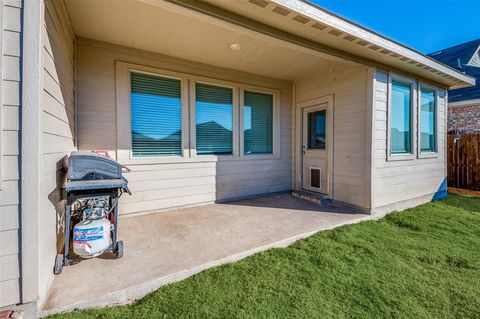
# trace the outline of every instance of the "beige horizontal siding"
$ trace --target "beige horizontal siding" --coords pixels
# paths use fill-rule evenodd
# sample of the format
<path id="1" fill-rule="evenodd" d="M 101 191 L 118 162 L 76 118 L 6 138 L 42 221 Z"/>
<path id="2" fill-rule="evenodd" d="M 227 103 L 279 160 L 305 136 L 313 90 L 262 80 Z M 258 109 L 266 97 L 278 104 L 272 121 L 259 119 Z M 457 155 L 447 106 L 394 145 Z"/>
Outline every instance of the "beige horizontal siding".
<path id="1" fill-rule="evenodd" d="M 42 152 L 40 196 L 41 200 L 40 215 L 42 234 L 42 239 L 39 243 L 40 269 L 39 277 L 40 285 L 40 302 L 42 301 L 47 291 L 49 284 L 53 277 L 52 269 L 57 251 L 57 246 L 62 247 L 61 242 L 57 237 L 56 226 L 57 220 L 61 220 L 64 212 L 64 203 L 61 196 L 61 189 L 65 181 L 65 157 L 75 148 L 74 73 L 74 35 L 61 0 L 47 0 L 45 4 L 42 59 L 43 63 L 43 68 L 42 131 L 41 141 L 42 147 Z"/>
<path id="2" fill-rule="evenodd" d="M 0 16 L 3 16 L 3 22 L 0 26 L 0 34 L 3 38 L 0 48 L 1 77 L 0 112 L 0 171 L 1 186 L 0 191 L 0 307 L 20 303 L 20 224 L 19 193 L 20 189 L 19 154 L 20 121 L 21 111 L 20 103 L 21 51 L 21 1 L 4 0 L 0 2 Z"/>
<path id="3" fill-rule="evenodd" d="M 388 89 L 388 76 L 386 72 L 380 71 L 376 71 L 375 76 L 375 91 L 374 104 L 375 108 L 374 137 L 375 156 L 374 161 L 374 208 L 379 208 L 402 202 L 413 200 L 417 198 L 430 196 L 430 198 L 437 192 L 444 181 L 446 172 L 445 153 L 445 118 L 446 112 L 445 103 L 446 98 L 440 99 L 438 107 L 438 116 L 437 120 L 439 137 L 438 154 L 438 158 L 416 158 L 412 160 L 400 161 L 387 161 L 387 111 Z"/>
<path id="4" fill-rule="evenodd" d="M 4 305 L 5 306 L 9 305 L 13 305 L 19 302 L 20 298 L 20 280 L 18 279 L 9 279 L 11 280 L 0 281 L 0 290 L 2 293 L 0 296 L 0 305 Z"/>
<path id="5" fill-rule="evenodd" d="M 366 168 L 366 137 L 367 129 L 366 119 L 367 105 L 367 85 L 368 75 L 367 68 L 348 65 L 337 65 L 333 63 L 323 70 L 304 76 L 296 81 L 296 97 L 297 103 L 303 102 L 328 95 L 334 95 L 334 104 L 333 108 L 334 118 L 333 146 L 334 152 L 333 199 L 366 208 L 370 205 L 366 198 L 366 189 L 367 173 Z"/>
<path id="6" fill-rule="evenodd" d="M 115 60 L 152 67 L 263 87 L 281 90 L 280 143 L 280 158 L 270 159 L 252 159 L 247 157 L 230 161 L 226 160 L 178 163 L 142 165 L 129 165 L 130 172 L 124 174 L 130 183 L 133 196 L 124 195 L 120 204 L 121 214 L 140 213 L 144 211 L 156 211 L 258 194 L 289 190 L 292 186 L 291 163 L 292 123 L 291 84 L 286 82 L 200 64 L 193 62 L 82 39 L 77 44 L 77 59 L 78 63 L 76 93 L 78 113 L 78 147 L 83 150 L 108 149 L 115 156 L 116 138 L 116 117 Z"/>

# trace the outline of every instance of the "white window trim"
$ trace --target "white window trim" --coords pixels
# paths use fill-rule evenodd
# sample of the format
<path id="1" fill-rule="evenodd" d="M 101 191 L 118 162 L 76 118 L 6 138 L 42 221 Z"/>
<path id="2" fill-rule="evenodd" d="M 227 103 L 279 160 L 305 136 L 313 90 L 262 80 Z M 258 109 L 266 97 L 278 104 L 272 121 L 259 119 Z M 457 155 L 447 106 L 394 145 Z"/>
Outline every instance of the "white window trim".
<path id="1" fill-rule="evenodd" d="M 440 102 L 439 92 L 438 88 L 432 85 L 422 82 L 418 82 L 418 91 L 417 96 L 418 102 L 417 135 L 417 155 L 419 159 L 433 158 L 437 158 L 439 153 L 439 133 L 438 129 L 439 123 L 439 113 L 438 109 Z M 433 91 L 434 92 L 435 110 L 435 132 L 434 130 L 435 138 L 435 150 L 432 152 L 422 152 L 421 149 L 421 96 L 422 88 Z"/>
<path id="2" fill-rule="evenodd" d="M 387 161 L 400 161 L 413 160 L 416 158 L 417 142 L 417 131 L 416 127 L 417 125 L 416 121 L 417 117 L 417 84 L 416 80 L 411 78 L 400 75 L 393 73 L 389 73 L 388 78 L 388 91 L 387 114 Z M 411 86 L 411 98 L 410 96 L 411 104 L 411 154 L 391 154 L 391 122 L 392 94 L 392 81 L 395 81 L 407 84 Z"/>
<path id="3" fill-rule="evenodd" d="M 157 70 L 151 68 L 117 62 L 116 67 L 116 76 L 117 132 L 116 159 L 122 164 L 144 164 L 160 162 L 175 162 L 189 157 L 188 134 L 188 86 L 186 80 L 176 72 L 166 71 L 157 72 Z M 131 88 L 130 73 L 140 73 L 157 76 L 176 79 L 181 81 L 181 90 L 182 126 L 181 140 L 182 156 L 145 157 L 132 157 L 131 134 L 131 103 L 130 98 Z"/>
<path id="4" fill-rule="evenodd" d="M 217 159 L 224 160 L 233 159 L 239 155 L 238 134 L 239 136 L 238 123 L 238 111 L 239 107 L 238 94 L 239 89 L 229 82 L 197 77 L 191 77 L 190 84 L 190 150 L 192 158 L 213 159 Z M 232 155 L 216 155 L 212 154 L 198 155 L 196 152 L 196 83 L 232 89 L 233 98 L 232 113 Z"/>
<path id="5" fill-rule="evenodd" d="M 116 139 L 116 160 L 123 165 L 163 164 L 174 163 L 208 162 L 225 161 L 272 159 L 280 158 L 280 90 L 252 86 L 230 81 L 216 79 L 136 64 L 116 60 L 116 122 L 117 126 Z M 161 77 L 181 79 L 182 121 L 182 156 L 132 157 L 131 146 L 131 119 L 130 96 L 131 89 L 130 72 L 142 73 Z M 234 88 L 233 104 L 233 155 L 196 155 L 195 94 L 195 86 L 196 82 L 219 86 Z M 274 119 L 273 154 L 243 155 L 243 90 L 255 91 L 263 93 L 269 93 L 274 95 Z"/>
<path id="6" fill-rule="evenodd" d="M 247 159 L 266 159 L 279 158 L 280 156 L 280 91 L 272 89 L 267 89 L 251 86 L 242 85 L 240 88 L 240 100 L 239 121 L 240 153 L 240 157 Z M 273 96 L 272 133 L 272 153 L 268 154 L 244 154 L 244 97 L 245 91 L 261 93 L 265 94 L 269 94 Z"/>

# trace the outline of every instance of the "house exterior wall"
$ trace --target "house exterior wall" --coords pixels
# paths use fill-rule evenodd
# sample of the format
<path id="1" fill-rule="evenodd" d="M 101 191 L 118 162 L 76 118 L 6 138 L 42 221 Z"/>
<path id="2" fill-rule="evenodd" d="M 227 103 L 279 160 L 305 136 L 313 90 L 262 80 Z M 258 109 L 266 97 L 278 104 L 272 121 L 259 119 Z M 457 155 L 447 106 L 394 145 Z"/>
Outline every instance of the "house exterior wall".
<path id="1" fill-rule="evenodd" d="M 474 103 L 469 105 L 448 106 L 448 131 L 458 130 L 464 132 L 480 132 L 480 103 Z"/>
<path id="2" fill-rule="evenodd" d="M 78 150 L 106 149 L 115 159 L 117 155 L 117 130 L 128 139 L 130 133 L 123 127 L 117 127 L 117 117 L 123 115 L 117 111 L 116 97 L 120 88 L 116 87 L 116 61 L 210 78 L 278 90 L 280 94 L 280 152 L 278 158 L 256 159 L 246 157 L 227 160 L 202 158 L 189 159 L 182 161 L 165 163 L 152 161 L 149 164 L 139 161 L 139 165 L 130 161 L 127 167 L 131 171 L 125 174 L 134 195 L 121 197 L 120 214 L 133 214 L 148 211 L 156 211 L 260 194 L 292 190 L 292 108 L 291 83 L 196 63 L 175 58 L 97 42 L 91 40 L 81 39 L 77 43 L 77 114 Z"/>
<path id="3" fill-rule="evenodd" d="M 367 90 L 369 83 L 369 68 L 352 65 L 336 65 L 332 63 L 327 70 L 319 70 L 313 74 L 307 75 L 295 81 L 295 88 L 296 104 L 328 95 L 333 95 L 334 99 L 333 106 L 334 119 L 333 140 L 334 149 L 333 162 L 333 190 L 333 199 L 347 203 L 366 209 L 370 209 L 369 190 L 369 175 L 368 144 L 369 131 L 368 116 L 369 106 Z M 296 156 L 296 188 L 301 188 L 301 161 L 300 150 L 297 146 Z M 301 132 L 297 127 L 295 140 L 298 147 L 301 143 Z"/>
<path id="4" fill-rule="evenodd" d="M 56 0 L 45 1 L 43 33 L 42 42 L 43 88 L 41 128 L 41 141 L 42 146 L 40 180 L 40 199 L 39 220 L 42 239 L 39 243 L 39 300 L 42 301 L 50 283 L 53 278 L 53 268 L 55 257 L 57 253 L 57 246 L 62 247 L 61 234 L 57 235 L 57 229 L 62 229 L 59 225 L 63 226 L 64 208 L 61 191 L 66 176 L 64 159 L 75 147 L 74 74 L 74 35 L 62 1 Z"/>
<path id="5" fill-rule="evenodd" d="M 388 73 L 377 69 L 374 75 L 374 120 L 373 133 L 374 137 L 373 182 L 373 213 L 380 215 L 395 210 L 401 210 L 428 202 L 446 190 L 446 165 L 445 150 L 446 128 L 446 107 L 447 93 L 437 99 L 437 112 L 438 152 L 435 157 L 425 158 L 419 158 L 417 149 L 413 159 L 391 161 L 387 160 L 387 131 L 388 125 L 387 121 L 388 99 Z M 415 140 L 418 137 L 415 132 Z"/>
<path id="6" fill-rule="evenodd" d="M 21 98 L 20 94 L 21 80 L 21 26 L 22 2 L 18 0 L 0 0 L 0 35 L 2 39 L 0 43 L 0 72 L 2 76 L 0 86 L 0 211 L 0 307 L 17 303 L 21 301 L 20 287 L 21 283 L 20 278 L 21 274 L 20 267 L 20 198 L 20 170 L 19 166 L 20 158 L 19 142 L 20 136 Z"/>

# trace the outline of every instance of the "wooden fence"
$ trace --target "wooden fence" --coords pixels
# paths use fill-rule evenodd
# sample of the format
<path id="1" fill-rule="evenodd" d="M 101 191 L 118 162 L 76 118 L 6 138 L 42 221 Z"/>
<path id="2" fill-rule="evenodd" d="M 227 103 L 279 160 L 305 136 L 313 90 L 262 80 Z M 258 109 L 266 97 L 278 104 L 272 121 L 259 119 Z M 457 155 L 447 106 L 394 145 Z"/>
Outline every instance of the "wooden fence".
<path id="1" fill-rule="evenodd" d="M 480 190 L 480 133 L 469 133 L 467 134 L 448 134 L 448 186 L 452 187 L 475 190 Z"/>

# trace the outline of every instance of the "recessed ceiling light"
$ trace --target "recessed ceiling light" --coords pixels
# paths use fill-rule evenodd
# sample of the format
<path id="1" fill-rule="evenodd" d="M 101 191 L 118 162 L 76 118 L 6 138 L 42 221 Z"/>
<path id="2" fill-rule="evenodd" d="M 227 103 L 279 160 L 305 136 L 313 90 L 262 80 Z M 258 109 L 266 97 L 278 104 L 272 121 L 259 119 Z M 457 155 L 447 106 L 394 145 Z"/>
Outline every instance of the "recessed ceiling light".
<path id="1" fill-rule="evenodd" d="M 241 45 L 237 43 L 234 43 L 230 45 L 230 48 L 235 51 L 239 50 L 241 49 Z"/>

